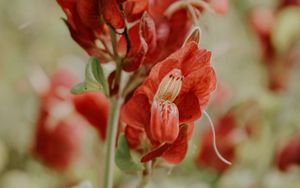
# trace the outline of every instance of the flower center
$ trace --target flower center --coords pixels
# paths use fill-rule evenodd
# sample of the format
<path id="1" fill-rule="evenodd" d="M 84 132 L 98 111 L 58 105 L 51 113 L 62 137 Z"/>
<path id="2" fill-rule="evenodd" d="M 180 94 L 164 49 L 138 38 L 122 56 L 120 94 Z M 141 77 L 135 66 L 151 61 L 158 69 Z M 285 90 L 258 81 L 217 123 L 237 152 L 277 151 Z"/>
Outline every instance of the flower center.
<path id="1" fill-rule="evenodd" d="M 179 93 L 181 88 L 183 79 L 184 77 L 179 69 L 174 69 L 168 73 L 162 80 L 159 86 L 155 96 L 156 99 L 161 100 L 172 102 L 175 100 Z"/>

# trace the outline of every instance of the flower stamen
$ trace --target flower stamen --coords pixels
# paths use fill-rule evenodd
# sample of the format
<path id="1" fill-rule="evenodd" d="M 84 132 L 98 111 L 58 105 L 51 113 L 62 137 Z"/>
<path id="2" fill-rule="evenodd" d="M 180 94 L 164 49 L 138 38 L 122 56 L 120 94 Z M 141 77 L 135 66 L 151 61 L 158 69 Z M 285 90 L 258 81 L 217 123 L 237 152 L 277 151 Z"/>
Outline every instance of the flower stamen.
<path id="1" fill-rule="evenodd" d="M 179 69 L 174 69 L 168 73 L 162 80 L 157 90 L 155 98 L 158 100 L 166 100 L 172 102 L 175 100 L 179 93 L 182 85 L 183 78 L 184 78 Z"/>

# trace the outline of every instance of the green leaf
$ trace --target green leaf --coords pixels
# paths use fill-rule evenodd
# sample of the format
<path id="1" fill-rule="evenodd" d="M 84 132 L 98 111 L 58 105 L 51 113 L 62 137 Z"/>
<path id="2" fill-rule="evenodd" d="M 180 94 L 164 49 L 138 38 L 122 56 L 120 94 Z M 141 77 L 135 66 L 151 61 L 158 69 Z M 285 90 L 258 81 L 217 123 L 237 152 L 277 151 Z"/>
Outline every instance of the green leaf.
<path id="1" fill-rule="evenodd" d="M 74 94 L 79 94 L 84 93 L 87 89 L 86 90 L 86 85 L 83 81 L 83 83 L 79 83 L 72 87 L 74 88 L 71 89 L 71 93 Z"/>
<path id="2" fill-rule="evenodd" d="M 108 85 L 108 84 L 105 78 L 103 69 L 96 57 L 91 57 L 90 61 L 89 62 L 86 66 L 85 73 L 85 81 L 74 86 L 71 91 L 74 94 L 80 94 L 86 92 L 94 91 L 98 91 L 105 92 L 103 93 L 107 96 L 109 95 L 108 90 L 109 92 Z"/>
<path id="3" fill-rule="evenodd" d="M 108 84 L 106 79 L 105 78 L 103 69 L 98 60 L 96 57 L 91 57 L 91 61 L 90 59 L 92 71 L 94 77 L 97 81 L 97 82 L 101 84 L 106 95 L 108 95 Z"/>
<path id="4" fill-rule="evenodd" d="M 131 155 L 129 150 L 128 143 L 123 133 L 119 136 L 118 145 L 118 146 L 115 157 L 115 162 L 119 169 L 125 172 L 132 172 L 139 171 L 143 169 L 141 165 L 134 162 Z"/>
<path id="5" fill-rule="evenodd" d="M 90 61 L 93 75 L 98 82 L 101 83 L 101 78 L 100 80 L 101 74 L 102 73 L 103 75 L 102 67 L 101 67 L 99 62 L 97 58 L 95 57 L 91 57 Z"/>
<path id="6" fill-rule="evenodd" d="M 102 91 L 102 86 L 96 82 L 85 81 L 85 82 L 80 83 L 75 85 L 71 90 L 71 93 L 74 94 L 80 94 L 86 92 L 91 92 Z"/>

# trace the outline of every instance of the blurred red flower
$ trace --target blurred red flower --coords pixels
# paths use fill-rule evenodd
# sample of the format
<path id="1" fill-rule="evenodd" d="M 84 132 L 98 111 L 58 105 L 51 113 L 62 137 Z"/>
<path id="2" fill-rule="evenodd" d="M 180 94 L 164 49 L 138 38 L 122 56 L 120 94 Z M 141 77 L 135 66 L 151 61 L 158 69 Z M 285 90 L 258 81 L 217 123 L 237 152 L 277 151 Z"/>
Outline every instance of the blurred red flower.
<path id="1" fill-rule="evenodd" d="M 108 118 L 109 108 L 109 102 L 107 98 L 102 93 L 98 92 L 92 92 L 88 93 L 85 93 L 73 96 L 74 105 L 77 112 L 83 117 L 93 126 L 94 126 L 98 133 L 99 137 L 103 140 L 105 139 L 106 135 L 106 131 Z"/>
<path id="2" fill-rule="evenodd" d="M 215 135 L 217 139 L 216 146 L 221 156 L 232 163 L 236 160 L 236 151 L 240 143 L 246 139 L 250 137 L 255 137 L 257 134 L 257 132 L 261 126 L 261 110 L 255 100 L 248 100 L 231 107 L 228 111 L 217 118 L 215 126 Z M 222 173 L 231 167 L 225 163 L 224 164 L 224 160 L 220 160 L 220 156 L 216 154 L 214 142 L 214 137 L 212 129 L 205 130 L 201 136 L 199 147 L 200 148 L 196 158 L 196 162 L 198 166 L 203 167 L 214 169 L 217 173 Z M 212 108 L 220 108 L 217 106 L 213 105 Z"/>
<path id="3" fill-rule="evenodd" d="M 218 140 L 218 148 L 220 152 L 227 160 L 231 161 L 235 161 L 235 152 L 237 144 L 234 140 L 234 133 L 238 128 L 235 116 L 231 113 L 227 113 L 217 121 L 215 128 L 216 132 L 216 136 Z M 230 166 L 221 161 L 216 154 L 213 148 L 213 138 L 212 131 L 209 129 L 204 132 L 201 136 L 200 145 L 200 149 L 196 159 L 196 163 L 200 166 L 212 168 L 218 172 L 222 173 L 230 167 Z"/>
<path id="4" fill-rule="evenodd" d="M 267 8 L 257 7 L 250 11 L 249 18 L 250 25 L 255 32 L 259 40 L 261 48 L 261 55 L 262 61 L 267 70 L 268 76 L 268 85 L 269 89 L 275 92 L 278 92 L 286 89 L 288 82 L 289 74 L 291 69 L 294 56 L 291 47 L 283 52 L 278 52 L 275 48 L 274 44 L 272 40 L 272 33 L 273 27 L 277 17 L 278 13 L 284 8 L 291 5 L 297 5 L 297 1 L 291 1 L 281 1 L 280 5 L 274 10 Z"/>
<path id="5" fill-rule="evenodd" d="M 79 153 L 82 134 L 83 132 L 83 125 L 87 124 L 87 121 L 96 128 L 101 139 L 105 138 L 106 125 L 108 116 L 109 105 L 108 101 L 104 95 L 100 93 L 87 93 L 79 95 L 72 95 L 70 92 L 71 87 L 78 82 L 76 75 L 66 69 L 59 69 L 52 77 L 47 91 L 41 94 L 40 99 L 40 105 L 33 146 L 33 153 L 46 164 L 50 167 L 59 170 L 64 170 L 71 164 Z"/>
<path id="6" fill-rule="evenodd" d="M 299 166 L 300 164 L 300 134 L 297 134 L 290 139 L 289 139 L 287 143 L 279 147 L 278 146 L 277 152 L 275 158 L 275 163 L 278 168 L 282 171 L 284 171 L 288 170 L 288 168 L 295 165 Z"/>
<path id="7" fill-rule="evenodd" d="M 64 170 L 73 162 L 79 152 L 82 133 L 81 121 L 77 117 L 73 115 L 72 103 L 71 103 L 69 90 L 77 80 L 75 75 L 65 69 L 61 69 L 54 74 L 50 81 L 50 84 L 47 91 L 42 94 L 35 134 L 33 146 L 33 153 L 48 166 L 58 170 Z"/>
<path id="8" fill-rule="evenodd" d="M 215 11 L 216 12 L 219 14 L 224 15 L 228 12 L 229 7 L 229 3 L 228 0 L 210 0 L 210 3 L 213 8 Z"/>
<path id="9" fill-rule="evenodd" d="M 278 9 L 280 9 L 290 6 L 300 6 L 300 0 L 280 0 L 279 3 Z"/>
<path id="10" fill-rule="evenodd" d="M 62 120 L 55 123 L 54 127 L 49 127 L 47 121 L 49 121 L 49 114 L 46 110 L 41 110 L 39 116 L 37 124 L 37 129 L 35 134 L 35 138 L 33 149 L 33 153 L 48 166 L 54 169 L 59 170 L 63 170 L 67 169 L 76 158 L 79 153 L 82 134 L 82 129 L 80 121 L 71 118 L 71 119 Z"/>
<path id="11" fill-rule="evenodd" d="M 167 58 L 153 67 L 149 75 L 141 86 L 135 92 L 132 98 L 124 106 L 121 111 L 121 118 L 127 125 L 137 129 L 144 130 L 148 138 L 151 142 L 152 147 L 152 151 L 145 156 L 142 160 L 144 162 L 162 155 L 168 161 L 172 163 L 179 163 L 184 157 L 186 152 L 188 137 L 188 133 L 193 127 L 194 121 L 200 118 L 201 112 L 207 104 L 211 93 L 215 88 L 216 80 L 214 71 L 210 65 L 210 61 L 211 53 L 204 49 L 200 49 L 196 43 L 191 41 L 182 48 L 173 53 Z M 177 149 L 183 147 L 180 151 Z M 140 109 L 141 105 L 144 109 Z"/>

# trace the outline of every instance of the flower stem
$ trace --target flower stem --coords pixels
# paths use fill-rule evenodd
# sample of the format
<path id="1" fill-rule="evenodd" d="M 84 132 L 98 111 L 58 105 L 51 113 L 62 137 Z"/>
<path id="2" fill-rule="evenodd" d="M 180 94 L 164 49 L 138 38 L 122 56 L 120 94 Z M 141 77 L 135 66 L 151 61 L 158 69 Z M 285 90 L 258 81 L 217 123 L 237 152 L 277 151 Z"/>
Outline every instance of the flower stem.
<path id="1" fill-rule="evenodd" d="M 136 188 L 144 188 L 148 183 L 150 179 L 152 171 L 152 161 L 150 161 L 146 163 L 145 166 L 145 170 L 143 171 L 142 178 L 140 182 Z"/>
<path id="2" fill-rule="evenodd" d="M 119 112 L 121 101 L 117 98 L 111 98 L 110 105 L 109 120 L 107 129 L 107 146 L 106 151 L 105 166 L 104 173 L 103 188 L 112 188 L 113 186 L 113 170 L 115 153 L 116 137 L 117 137 L 118 123 Z"/>

